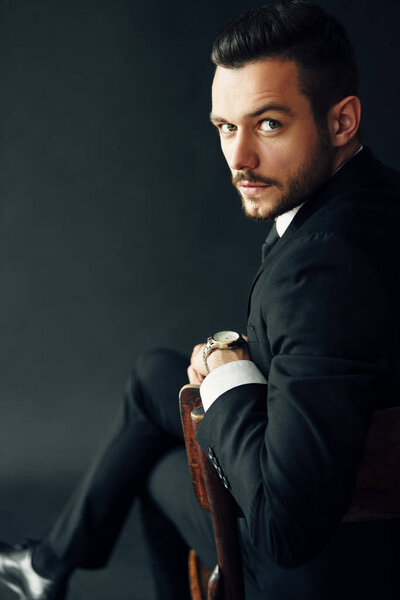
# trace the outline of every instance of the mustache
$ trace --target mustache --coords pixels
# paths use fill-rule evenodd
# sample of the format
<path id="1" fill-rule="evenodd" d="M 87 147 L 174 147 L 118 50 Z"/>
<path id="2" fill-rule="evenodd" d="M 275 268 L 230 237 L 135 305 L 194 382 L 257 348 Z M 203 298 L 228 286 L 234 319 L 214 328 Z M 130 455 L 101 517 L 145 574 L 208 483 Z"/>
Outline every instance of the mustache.
<path id="1" fill-rule="evenodd" d="M 232 176 L 232 183 L 235 187 L 242 182 L 258 184 L 272 185 L 276 186 L 280 188 L 281 187 L 280 183 L 276 180 L 271 178 L 263 177 L 251 171 L 247 172 L 240 172 Z"/>

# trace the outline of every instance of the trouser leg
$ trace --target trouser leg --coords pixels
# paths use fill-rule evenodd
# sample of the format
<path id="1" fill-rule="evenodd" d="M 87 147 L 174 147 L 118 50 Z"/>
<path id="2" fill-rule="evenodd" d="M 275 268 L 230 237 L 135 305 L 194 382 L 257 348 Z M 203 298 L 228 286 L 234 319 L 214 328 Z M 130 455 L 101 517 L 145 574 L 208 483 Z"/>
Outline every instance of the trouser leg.
<path id="1" fill-rule="evenodd" d="M 200 507 L 194 495 L 185 448 L 174 447 L 162 456 L 152 469 L 146 484 L 146 496 L 142 499 L 142 522 L 155 584 L 157 600 L 187 600 L 187 550 L 192 547 L 203 563 L 211 570 L 217 565 L 217 556 L 210 513 Z M 262 600 L 263 596 L 256 581 L 251 558 L 243 545 L 242 548 L 242 561 L 246 600 Z"/>
<path id="2" fill-rule="evenodd" d="M 194 494 L 185 447 L 180 446 L 173 448 L 164 454 L 154 466 L 148 478 L 146 485 L 146 495 L 144 499 L 149 498 L 154 508 L 160 511 L 173 525 L 180 535 L 187 548 L 193 548 L 204 563 L 212 570 L 217 562 L 217 556 L 210 513 L 201 508 Z M 143 520 L 144 528 L 149 534 L 150 543 L 156 539 L 151 521 Z"/>
<path id="3" fill-rule="evenodd" d="M 189 600 L 190 596 L 189 590 L 188 563 L 188 547 L 173 523 L 162 513 L 154 502 L 147 494 L 143 493 L 139 499 L 140 515 L 140 523 L 142 528 L 146 561 L 149 568 L 155 600 Z"/>
<path id="4" fill-rule="evenodd" d="M 146 492 L 140 497 L 141 520 L 148 556 L 148 560 L 153 576 L 156 600 L 190 600 L 188 577 L 188 550 L 193 547 L 196 552 L 209 567 L 213 568 L 217 561 L 215 545 L 212 529 L 210 514 L 201 509 L 194 495 L 190 476 L 185 448 L 180 446 L 172 449 L 163 455 L 154 467 L 147 481 Z"/>
<path id="5" fill-rule="evenodd" d="M 182 442 L 182 436 L 178 403 L 179 388 L 187 382 L 186 370 L 188 362 L 186 358 L 172 351 L 153 351 L 140 359 L 128 385 L 124 403 L 115 425 L 102 450 L 36 554 L 35 563 L 44 565 L 46 557 L 40 555 L 41 550 L 50 549 L 63 565 L 70 567 L 96 568 L 104 565 L 109 557 L 135 495 L 141 491 L 152 467 L 166 451 Z"/>

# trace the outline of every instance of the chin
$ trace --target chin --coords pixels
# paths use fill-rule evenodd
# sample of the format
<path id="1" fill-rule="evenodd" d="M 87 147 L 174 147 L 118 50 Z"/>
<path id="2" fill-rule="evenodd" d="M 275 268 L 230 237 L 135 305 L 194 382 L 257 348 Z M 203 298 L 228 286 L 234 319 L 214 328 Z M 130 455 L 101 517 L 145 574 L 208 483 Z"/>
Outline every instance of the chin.
<path id="1" fill-rule="evenodd" d="M 259 202 L 256 200 L 252 200 L 250 201 L 242 197 L 242 208 L 246 216 L 251 219 L 256 220 L 267 220 L 272 218 L 275 214 L 276 206 L 270 202 L 266 203 Z"/>

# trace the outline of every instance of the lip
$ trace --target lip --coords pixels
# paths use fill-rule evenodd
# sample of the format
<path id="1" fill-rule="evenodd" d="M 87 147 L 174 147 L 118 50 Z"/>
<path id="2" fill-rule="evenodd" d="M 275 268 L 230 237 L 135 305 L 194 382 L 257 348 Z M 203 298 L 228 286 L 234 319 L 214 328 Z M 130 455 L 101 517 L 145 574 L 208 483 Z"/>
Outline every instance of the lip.
<path id="1" fill-rule="evenodd" d="M 239 184 L 239 186 L 242 192 L 248 195 L 254 195 L 261 192 L 264 188 L 267 188 L 271 186 L 264 184 Z"/>

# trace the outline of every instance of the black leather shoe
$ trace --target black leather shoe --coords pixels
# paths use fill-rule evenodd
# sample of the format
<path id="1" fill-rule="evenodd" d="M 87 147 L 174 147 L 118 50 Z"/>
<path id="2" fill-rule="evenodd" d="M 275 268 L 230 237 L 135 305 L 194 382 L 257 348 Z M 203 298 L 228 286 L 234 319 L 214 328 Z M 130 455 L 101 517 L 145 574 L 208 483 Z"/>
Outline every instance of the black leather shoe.
<path id="1" fill-rule="evenodd" d="M 33 569 L 31 560 L 33 549 L 37 543 L 32 542 L 28 542 L 15 546 L 10 546 L 0 541 L 0 581 L 14 591 L 18 596 L 19 600 L 64 600 L 66 593 L 66 579 L 61 579 L 52 580 L 44 578 L 37 574 Z"/>

